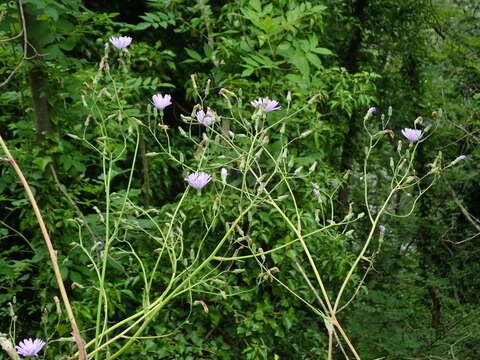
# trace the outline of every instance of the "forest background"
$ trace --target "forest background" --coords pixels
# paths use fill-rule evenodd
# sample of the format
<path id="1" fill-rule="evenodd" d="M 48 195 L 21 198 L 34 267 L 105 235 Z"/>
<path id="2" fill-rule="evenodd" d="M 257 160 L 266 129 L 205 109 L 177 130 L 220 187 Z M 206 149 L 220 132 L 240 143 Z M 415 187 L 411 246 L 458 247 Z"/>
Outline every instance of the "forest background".
<path id="1" fill-rule="evenodd" d="M 479 274 L 480 193 L 478 183 L 480 84 L 480 5 L 474 0 L 331 0 L 320 1 L 200 0 L 25 0 L 0 3 L 0 133 L 31 185 L 57 252 L 61 274 L 90 359 L 159 359 L 480 359 Z M 0 333 L 15 344 L 23 338 L 38 337 L 48 342 L 39 359 L 62 359 L 75 355 L 76 349 L 45 244 L 25 192 L 8 160 L 0 162 Z M 201 192 L 189 187 L 184 178 L 195 169 L 208 172 L 214 178 Z M 249 102 L 258 98 L 275 99 L 283 109 L 266 113 L 258 112 Z M 216 110 L 214 127 L 196 123 L 199 108 Z M 173 104 L 160 111 L 150 101 L 153 94 L 171 94 Z M 421 141 L 410 144 L 400 130 L 413 127 L 426 131 Z M 121 51 L 108 43 L 111 36 L 132 36 L 133 42 Z M 391 192 L 404 160 L 409 161 L 401 191 Z M 339 299 L 341 312 L 332 313 L 327 299 Z"/>

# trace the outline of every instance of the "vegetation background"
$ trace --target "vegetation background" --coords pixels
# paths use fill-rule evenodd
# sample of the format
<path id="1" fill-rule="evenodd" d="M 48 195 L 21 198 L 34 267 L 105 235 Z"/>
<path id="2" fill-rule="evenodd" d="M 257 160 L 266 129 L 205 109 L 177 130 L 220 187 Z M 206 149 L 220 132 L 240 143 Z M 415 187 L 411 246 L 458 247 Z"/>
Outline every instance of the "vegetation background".
<path id="1" fill-rule="evenodd" d="M 370 106 L 377 107 L 377 123 L 385 113 L 396 138 L 382 141 L 372 156 L 370 197 L 375 201 L 388 193 L 387 169 L 402 128 L 409 127 L 421 115 L 424 127 L 431 125 L 434 132 L 419 147 L 414 165 L 417 175 L 425 174 L 440 151 L 446 163 L 466 154 L 468 161 L 451 168 L 418 201 L 410 217 L 387 217 L 382 224 L 387 228 L 380 253 L 369 252 L 374 268 L 365 263 L 356 269 L 353 282 L 361 286 L 356 298 L 338 317 L 362 359 L 479 359 L 480 223 L 479 153 L 480 75 L 480 7 L 475 0 L 339 0 L 310 1 L 292 0 L 122 0 L 21 0 L 0 3 L 0 134 L 8 143 L 34 191 L 59 256 L 59 263 L 82 335 L 88 342 L 94 338 L 98 305 L 98 278 L 91 264 L 102 256 L 106 212 L 124 212 L 121 199 L 127 188 L 131 202 L 119 227 L 117 247 L 112 248 L 106 280 L 101 285 L 108 295 L 109 327 L 145 307 L 144 279 L 136 255 L 149 270 L 155 266 L 157 245 L 150 236 L 155 230 L 143 216 L 147 208 L 159 223 L 166 223 L 180 201 L 184 218 L 176 225 L 187 253 L 203 240 L 204 222 L 214 213 L 216 219 L 206 241 L 207 251 L 224 232 L 224 223 L 234 221 L 241 198 L 226 193 L 219 205 L 215 200 L 220 188 L 218 183 L 185 197 L 185 165 L 170 158 L 185 159 L 195 170 L 202 142 L 194 147 L 178 128 L 199 139 L 202 135 L 201 127 L 185 125 L 182 116 L 189 117 L 196 103 L 218 109 L 225 103 L 219 91 L 223 88 L 238 95 L 242 114 L 252 113 L 250 101 L 262 96 L 277 100 L 284 110 L 301 108 L 317 95 L 315 103 L 287 120 L 283 132 L 296 140 L 289 148 L 293 172 L 301 166 L 311 171 L 294 183 L 293 191 L 308 223 L 320 203 L 311 195 L 312 183 L 327 193 L 339 188 L 333 197 L 335 218 L 343 219 L 352 203 L 356 213 L 364 211 L 361 172 L 367 141 L 361 122 Z M 199 289 L 171 300 L 120 358 L 130 359 L 328 359 L 328 326 L 304 303 L 270 278 L 275 268 L 277 278 L 305 298 L 315 302 L 300 265 L 307 262 L 301 248 L 298 244 L 259 261 L 248 259 L 231 263 L 237 272 L 212 267 L 216 281 L 199 285 Z M 54 298 L 58 292 L 46 249 L 26 196 L 8 162 L 0 162 L 0 332 L 7 333 L 15 340 L 37 336 L 50 342 L 39 358 L 60 360 L 75 352 L 66 315 Z M 356 232 L 333 231 L 312 241 L 312 252 L 329 289 L 338 289 L 368 235 L 370 223 L 358 221 L 351 228 Z M 240 255 L 243 247 L 267 250 L 289 242 L 293 236 L 283 218 L 269 208 L 259 208 L 240 228 L 253 244 L 232 244 Z M 132 118 L 146 123 L 153 115 L 149 100 L 156 93 L 170 93 L 174 102 L 161 116 L 169 131 L 169 157 L 151 135 L 131 132 Z M 101 156 L 81 139 L 100 144 L 104 129 L 91 124 L 102 115 L 120 119 L 108 128 L 108 137 L 121 139 L 111 145 L 119 156 L 106 183 Z M 111 36 L 132 36 L 132 44 L 123 52 L 104 48 Z M 169 279 L 163 259 L 150 290 L 153 299 Z M 402 214 L 412 205 L 408 193 L 398 193 L 391 205 Z M 99 63 L 107 50 L 111 79 L 99 78 Z M 283 140 L 281 132 L 268 134 L 272 152 Z M 107 359 L 121 346 L 116 342 L 95 356 Z M 338 342 L 334 343 L 334 359 L 344 358 Z M 240 163 L 229 166 L 230 179 L 234 180 Z M 82 240 L 94 258 L 87 258 L 78 239 Z M 263 159 L 263 169 L 270 172 L 275 166 Z"/>

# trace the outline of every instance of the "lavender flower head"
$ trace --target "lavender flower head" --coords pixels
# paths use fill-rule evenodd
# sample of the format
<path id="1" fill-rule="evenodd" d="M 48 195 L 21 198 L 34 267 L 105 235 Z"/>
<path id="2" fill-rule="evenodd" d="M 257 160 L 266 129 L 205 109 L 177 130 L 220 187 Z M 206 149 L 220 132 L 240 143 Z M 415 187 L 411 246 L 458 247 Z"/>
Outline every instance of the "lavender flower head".
<path id="1" fill-rule="evenodd" d="M 402 130 L 402 134 L 411 142 L 415 142 L 419 140 L 423 137 L 423 131 L 421 130 L 413 129 L 409 128 L 405 128 Z"/>
<path id="2" fill-rule="evenodd" d="M 376 107 L 370 107 L 367 112 L 370 116 L 373 116 L 377 114 L 377 110 Z"/>
<path id="3" fill-rule="evenodd" d="M 152 102 L 155 107 L 160 110 L 162 110 L 168 106 L 172 104 L 171 99 L 171 95 L 167 94 L 165 95 L 159 94 L 157 94 L 152 96 Z"/>
<path id="4" fill-rule="evenodd" d="M 386 230 L 385 226 L 381 225 L 378 227 L 379 232 L 383 234 L 383 232 L 384 234 Z"/>
<path id="5" fill-rule="evenodd" d="M 267 99 L 269 98 L 258 98 L 258 99 L 251 101 L 251 105 L 256 108 L 259 109 L 264 112 L 269 112 L 282 109 L 280 108 L 282 107 L 278 106 L 278 101 Z"/>
<path id="6" fill-rule="evenodd" d="M 24 340 L 20 342 L 18 346 L 16 346 L 16 349 L 19 355 L 26 357 L 27 356 L 38 356 L 38 354 L 44 346 L 46 344 L 43 340 L 39 339 L 34 339 L 28 338 L 30 339 L 24 339 Z"/>
<path id="7" fill-rule="evenodd" d="M 124 37 L 111 37 L 109 40 L 111 44 L 115 46 L 118 50 L 121 50 L 125 48 L 131 44 L 132 38 L 127 36 L 122 36 Z"/>
<path id="8" fill-rule="evenodd" d="M 186 180 L 191 187 L 200 190 L 210 182 L 212 178 L 208 173 L 202 172 L 195 172 L 190 174 L 184 179 Z"/>
<path id="9" fill-rule="evenodd" d="M 461 155 L 457 157 L 456 160 L 458 162 L 466 162 L 468 159 L 466 155 Z"/>
<path id="10" fill-rule="evenodd" d="M 215 112 L 209 109 L 208 108 L 207 112 L 203 111 L 204 110 L 197 111 L 196 116 L 197 121 L 202 124 L 206 126 L 210 126 L 213 124 L 215 115 L 216 115 Z"/>

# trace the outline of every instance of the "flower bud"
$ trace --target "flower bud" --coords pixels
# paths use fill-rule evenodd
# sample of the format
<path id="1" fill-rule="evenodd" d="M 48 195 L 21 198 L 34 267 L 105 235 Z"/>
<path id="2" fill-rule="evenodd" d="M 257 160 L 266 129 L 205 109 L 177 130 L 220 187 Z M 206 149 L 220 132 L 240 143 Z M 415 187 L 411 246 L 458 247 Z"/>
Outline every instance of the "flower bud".
<path id="1" fill-rule="evenodd" d="M 423 119 L 420 115 L 419 117 L 417 117 L 414 123 L 416 125 L 421 125 L 423 123 Z"/>
<path id="2" fill-rule="evenodd" d="M 222 181 L 224 183 L 226 183 L 226 179 L 228 175 L 228 170 L 226 168 L 222 167 L 220 172 Z"/>

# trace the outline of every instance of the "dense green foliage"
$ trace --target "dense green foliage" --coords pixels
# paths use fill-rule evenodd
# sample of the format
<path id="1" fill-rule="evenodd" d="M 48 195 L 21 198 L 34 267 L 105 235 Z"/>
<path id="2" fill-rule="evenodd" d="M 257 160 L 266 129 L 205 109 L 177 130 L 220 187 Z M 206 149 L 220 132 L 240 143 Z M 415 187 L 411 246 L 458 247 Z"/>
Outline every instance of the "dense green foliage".
<path id="1" fill-rule="evenodd" d="M 347 338 L 362 359 L 480 359 L 479 278 L 480 254 L 476 247 L 480 226 L 480 198 L 477 169 L 480 102 L 480 47 L 479 8 L 474 0 L 327 0 L 323 1 L 279 0 L 149 0 L 143 1 L 27 0 L 0 3 L 0 133 L 23 171 L 38 202 L 58 255 L 58 262 L 87 351 L 96 359 L 355 359 Z M 21 183 L 0 151 L 0 332 L 15 343 L 26 337 L 41 337 L 49 343 L 39 358 L 62 359 L 75 354 L 76 349 L 45 244 Z M 193 171 L 207 171 L 214 179 L 199 192 L 183 181 Z M 277 100 L 283 109 L 262 114 L 249 103 L 260 97 Z M 422 142 L 408 143 L 400 130 L 415 127 L 426 131 Z M 172 105 L 160 111 L 149 100 L 155 94 L 172 94 Z M 215 126 L 203 126 L 196 121 L 199 110 L 214 109 Z M 112 36 L 132 36 L 133 42 L 121 51 L 107 41 Z M 325 296 L 336 304 L 333 320 Z M 226 180 L 220 177 L 220 168 L 228 169 Z M 367 111 L 375 105 L 377 116 Z M 468 161 L 454 160 L 465 154 Z"/>

